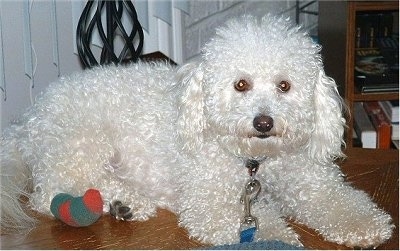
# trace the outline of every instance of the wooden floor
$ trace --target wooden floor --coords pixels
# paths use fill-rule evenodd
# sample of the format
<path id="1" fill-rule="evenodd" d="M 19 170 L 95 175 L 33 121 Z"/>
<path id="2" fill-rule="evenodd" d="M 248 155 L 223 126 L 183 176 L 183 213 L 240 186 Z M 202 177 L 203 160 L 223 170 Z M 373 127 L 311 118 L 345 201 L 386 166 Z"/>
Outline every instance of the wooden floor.
<path id="1" fill-rule="evenodd" d="M 207 245 L 189 239 L 185 230 L 177 226 L 177 219 L 175 215 L 165 210 L 158 210 L 158 216 L 144 222 L 120 222 L 107 215 L 103 216 L 93 225 L 83 228 L 75 228 L 67 226 L 57 220 L 41 217 L 41 223 L 33 230 L 27 234 L 1 235 L 1 249 L 133 249 L 191 249 Z M 396 230 L 390 241 L 377 248 L 398 250 L 399 246 L 398 218 L 399 207 L 398 196 L 399 158 L 398 151 L 386 152 L 366 152 L 361 149 L 355 149 L 348 152 L 348 159 L 341 164 L 344 171 L 347 175 L 347 180 L 355 186 L 368 192 L 378 204 L 391 214 L 396 225 Z M 304 226 L 294 223 L 290 223 L 299 234 L 306 249 L 346 249 L 346 247 L 324 241 L 318 234 Z"/>

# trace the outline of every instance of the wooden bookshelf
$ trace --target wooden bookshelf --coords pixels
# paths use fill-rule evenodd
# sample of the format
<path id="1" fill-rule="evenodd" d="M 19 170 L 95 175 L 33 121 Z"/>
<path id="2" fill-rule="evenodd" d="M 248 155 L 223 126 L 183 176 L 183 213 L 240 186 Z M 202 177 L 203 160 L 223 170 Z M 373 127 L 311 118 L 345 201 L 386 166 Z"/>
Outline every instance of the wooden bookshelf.
<path id="1" fill-rule="evenodd" d="M 339 91 L 344 98 L 349 109 L 349 113 L 346 117 L 348 126 L 345 136 L 345 140 L 348 148 L 353 148 L 353 134 L 354 120 L 352 115 L 354 106 L 354 102 L 379 101 L 386 100 L 399 100 L 399 92 L 391 92 L 361 93 L 355 86 L 355 75 L 354 71 L 355 67 L 356 31 L 356 14 L 364 12 L 398 12 L 399 8 L 399 1 L 319 1 L 319 40 L 322 47 L 322 54 L 326 72 L 327 74 L 335 79 L 338 85 Z M 398 27 L 398 13 L 394 27 Z M 397 155 L 399 150 L 390 149 Z"/>

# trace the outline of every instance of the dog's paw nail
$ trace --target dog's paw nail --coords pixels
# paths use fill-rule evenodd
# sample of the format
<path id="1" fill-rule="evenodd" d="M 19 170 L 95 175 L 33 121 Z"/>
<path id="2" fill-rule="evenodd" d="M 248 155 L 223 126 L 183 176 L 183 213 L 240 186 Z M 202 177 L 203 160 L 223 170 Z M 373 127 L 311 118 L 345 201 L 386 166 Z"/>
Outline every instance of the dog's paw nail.
<path id="1" fill-rule="evenodd" d="M 132 213 L 128 213 L 123 216 L 123 220 L 126 220 L 127 221 L 132 219 L 133 215 Z"/>
<path id="2" fill-rule="evenodd" d="M 118 209 L 118 214 L 123 215 L 127 214 L 131 209 L 129 207 L 125 206 L 120 206 Z"/>
<path id="3" fill-rule="evenodd" d="M 133 216 L 133 214 L 131 212 L 131 208 L 127 206 L 123 205 L 124 204 L 120 201 L 117 200 L 110 203 L 110 215 L 111 215 L 118 220 L 130 220 Z"/>
<path id="4" fill-rule="evenodd" d="M 114 201 L 110 203 L 110 208 L 109 212 L 111 216 L 112 215 L 114 217 L 118 216 L 117 215 L 117 207 L 118 207 L 123 204 L 119 201 Z"/>

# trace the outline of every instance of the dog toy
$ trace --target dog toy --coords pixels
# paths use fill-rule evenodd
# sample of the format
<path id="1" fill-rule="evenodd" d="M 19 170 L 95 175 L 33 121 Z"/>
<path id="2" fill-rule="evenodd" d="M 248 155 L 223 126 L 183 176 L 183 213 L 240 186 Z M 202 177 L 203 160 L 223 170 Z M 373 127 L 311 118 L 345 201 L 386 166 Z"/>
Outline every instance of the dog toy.
<path id="1" fill-rule="evenodd" d="M 88 226 L 92 224 L 98 220 L 102 214 L 103 210 L 103 201 L 99 191 L 94 189 L 88 189 L 83 196 L 79 197 L 73 197 L 72 195 L 64 193 L 57 194 L 52 200 L 50 207 L 51 212 L 55 217 L 68 225 L 76 227 L 81 227 Z"/>

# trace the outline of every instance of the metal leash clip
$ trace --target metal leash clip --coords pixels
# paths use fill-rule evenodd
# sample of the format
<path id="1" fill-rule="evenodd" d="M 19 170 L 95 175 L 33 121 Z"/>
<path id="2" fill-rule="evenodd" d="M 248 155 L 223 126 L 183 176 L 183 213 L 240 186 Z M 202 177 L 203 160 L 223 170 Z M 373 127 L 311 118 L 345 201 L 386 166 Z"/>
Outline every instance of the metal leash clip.
<path id="1" fill-rule="evenodd" d="M 251 213 L 251 205 L 256 199 L 261 189 L 261 183 L 256 179 L 252 178 L 246 183 L 245 188 L 240 200 L 241 204 L 244 204 L 244 210 L 245 214 L 241 223 L 240 230 L 240 241 L 241 243 L 245 242 L 249 242 L 253 241 L 255 233 L 258 229 L 258 221 L 257 217 L 253 216 Z"/>

